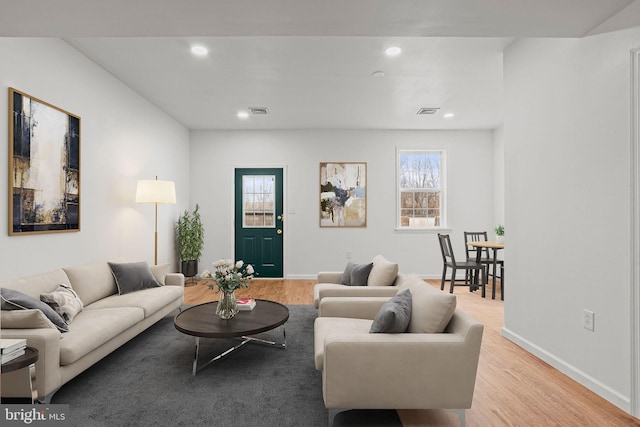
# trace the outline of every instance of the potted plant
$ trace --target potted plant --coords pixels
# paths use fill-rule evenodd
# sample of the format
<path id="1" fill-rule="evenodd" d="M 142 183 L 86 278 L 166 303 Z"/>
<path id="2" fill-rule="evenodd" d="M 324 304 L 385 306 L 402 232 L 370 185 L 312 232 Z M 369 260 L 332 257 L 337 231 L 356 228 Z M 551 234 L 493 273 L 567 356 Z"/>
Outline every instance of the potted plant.
<path id="1" fill-rule="evenodd" d="M 494 228 L 495 235 L 496 233 L 497 241 L 500 243 L 504 243 L 504 226 L 500 224 Z"/>
<path id="2" fill-rule="evenodd" d="M 183 215 L 179 217 L 176 227 L 176 243 L 178 256 L 181 262 L 181 272 L 187 277 L 195 277 L 198 271 L 198 261 L 201 257 L 204 244 L 204 231 L 197 203 L 193 212 L 185 211 Z"/>

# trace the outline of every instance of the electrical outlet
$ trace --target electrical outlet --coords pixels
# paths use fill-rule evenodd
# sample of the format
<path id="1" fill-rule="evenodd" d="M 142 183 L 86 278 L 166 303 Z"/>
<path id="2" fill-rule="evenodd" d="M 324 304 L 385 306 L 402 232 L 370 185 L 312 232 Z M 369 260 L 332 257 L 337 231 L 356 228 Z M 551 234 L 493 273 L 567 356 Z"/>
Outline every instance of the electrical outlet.
<path id="1" fill-rule="evenodd" d="M 589 310 L 585 309 L 584 310 L 584 328 L 590 331 L 594 331 L 594 327 L 595 313 Z"/>
<path id="2" fill-rule="evenodd" d="M 352 253 L 351 251 L 347 251 L 346 254 L 346 259 L 349 260 L 352 258 Z"/>

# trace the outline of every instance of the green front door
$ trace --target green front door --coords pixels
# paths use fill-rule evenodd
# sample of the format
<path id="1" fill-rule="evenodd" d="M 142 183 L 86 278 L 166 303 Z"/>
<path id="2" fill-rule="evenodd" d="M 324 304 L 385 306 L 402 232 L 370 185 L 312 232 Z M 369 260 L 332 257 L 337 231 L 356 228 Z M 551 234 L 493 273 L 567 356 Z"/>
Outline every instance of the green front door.
<path id="1" fill-rule="evenodd" d="M 275 168 L 236 168 L 235 173 L 235 260 L 241 260 L 254 266 L 259 278 L 276 278 L 283 277 L 283 170 Z"/>

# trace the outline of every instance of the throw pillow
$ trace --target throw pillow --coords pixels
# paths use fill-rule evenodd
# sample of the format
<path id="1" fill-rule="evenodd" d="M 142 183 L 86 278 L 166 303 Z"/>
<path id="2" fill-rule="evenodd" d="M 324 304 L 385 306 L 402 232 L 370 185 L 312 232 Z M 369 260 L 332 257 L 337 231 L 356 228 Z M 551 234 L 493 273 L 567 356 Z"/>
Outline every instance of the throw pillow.
<path id="1" fill-rule="evenodd" d="M 119 294 L 121 295 L 148 288 L 159 287 L 161 286 L 152 274 L 147 262 L 121 263 L 116 263 L 108 262 L 117 285 Z"/>
<path id="2" fill-rule="evenodd" d="M 390 300 L 383 304 L 375 318 L 370 329 L 370 333 L 402 333 L 406 332 L 411 317 L 412 303 L 411 291 L 408 289 L 399 293 Z"/>
<path id="3" fill-rule="evenodd" d="M 382 255 L 378 255 L 373 258 L 373 266 L 368 279 L 368 286 L 390 286 L 394 284 L 398 273 L 398 263 L 393 263 L 387 260 Z"/>
<path id="4" fill-rule="evenodd" d="M 40 309 L 25 309 L 23 310 L 4 310 L 0 311 L 0 323 L 2 327 L 8 329 L 34 329 L 47 328 L 58 329 L 44 314 Z"/>
<path id="5" fill-rule="evenodd" d="M 363 286 L 367 285 L 367 281 L 373 265 L 372 263 L 368 264 L 355 264 L 349 261 L 342 275 L 341 284 L 349 286 Z"/>
<path id="6" fill-rule="evenodd" d="M 407 332 L 416 333 L 443 333 L 455 312 L 456 304 L 456 295 L 437 289 L 426 283 L 415 274 L 409 274 L 405 279 L 399 289 L 400 292 L 410 288 L 412 296 L 412 314 Z"/>
<path id="7" fill-rule="evenodd" d="M 168 263 L 167 264 L 163 264 L 151 266 L 150 265 L 150 269 L 152 274 L 156 280 L 160 285 L 165 285 L 165 278 L 168 272 L 169 268 L 169 264 Z"/>
<path id="8" fill-rule="evenodd" d="M 46 317 L 62 332 L 66 332 L 69 330 L 67 324 L 64 319 L 49 306 L 45 303 L 37 300 L 27 295 L 12 289 L 4 288 L 0 288 L 0 297 L 1 301 L 0 308 L 3 310 L 16 310 L 37 309 L 41 310 Z"/>
<path id="9" fill-rule="evenodd" d="M 77 294 L 70 285 L 60 284 L 56 290 L 50 293 L 44 293 L 39 296 L 41 300 L 49 305 L 69 323 L 70 323 L 79 312 L 83 310 L 83 304 Z"/>

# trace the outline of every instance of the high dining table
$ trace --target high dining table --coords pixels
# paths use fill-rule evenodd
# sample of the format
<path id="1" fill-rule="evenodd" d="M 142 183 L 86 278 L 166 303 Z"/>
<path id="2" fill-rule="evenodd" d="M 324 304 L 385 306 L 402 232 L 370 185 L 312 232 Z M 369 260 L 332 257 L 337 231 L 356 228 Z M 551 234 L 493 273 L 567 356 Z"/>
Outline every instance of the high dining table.
<path id="1" fill-rule="evenodd" d="M 498 250 L 504 249 L 504 242 L 488 241 L 473 241 L 466 243 L 470 246 L 477 248 L 486 248 L 492 250 L 493 271 L 492 288 L 492 299 L 495 299 L 496 283 L 497 255 Z M 504 288 L 503 277 L 501 277 L 501 281 L 502 285 L 501 300 L 504 300 Z M 482 252 L 480 249 L 477 253 L 477 257 L 476 262 L 480 263 Z"/>

